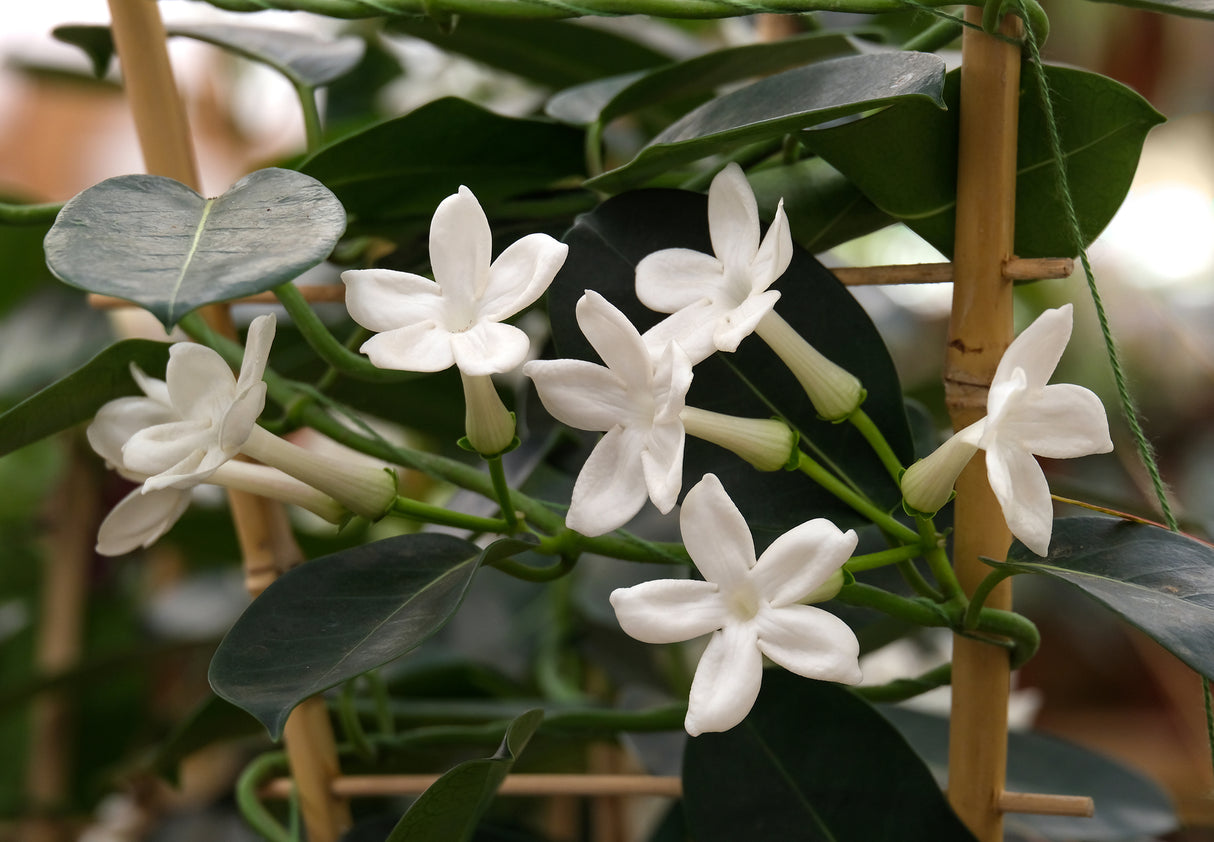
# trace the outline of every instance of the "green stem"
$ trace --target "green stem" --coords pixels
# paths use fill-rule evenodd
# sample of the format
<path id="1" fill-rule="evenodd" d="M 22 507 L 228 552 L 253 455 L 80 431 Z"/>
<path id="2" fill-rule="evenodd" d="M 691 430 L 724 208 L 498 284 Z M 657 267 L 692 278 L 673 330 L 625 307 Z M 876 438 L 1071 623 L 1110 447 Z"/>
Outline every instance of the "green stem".
<path id="1" fill-rule="evenodd" d="M 862 435 L 876 454 L 896 484 L 898 483 L 905 468 L 888 443 L 886 439 L 872 420 L 862 409 L 856 408 L 847 419 Z"/>
<path id="2" fill-rule="evenodd" d="M 880 685 L 852 688 L 852 692 L 870 702 L 877 703 L 890 703 L 904 701 L 950 683 L 952 663 L 944 663 L 916 677 L 899 679 Z"/>
<path id="3" fill-rule="evenodd" d="M 563 579 L 547 590 L 546 596 L 551 613 L 551 621 L 545 626 L 536 657 L 536 682 L 546 699 L 560 703 L 576 703 L 586 701 L 586 696 L 576 682 L 567 675 L 568 667 L 572 661 L 572 649 L 566 645 L 573 614 L 572 579 Z"/>
<path id="4" fill-rule="evenodd" d="M 918 557 L 922 554 L 922 550 L 918 544 L 909 544 L 895 547 L 887 550 L 855 556 L 845 563 L 844 568 L 853 574 L 911 560 Z"/>
<path id="5" fill-rule="evenodd" d="M 447 526 L 463 529 L 476 533 L 500 533 L 506 531 L 507 524 L 502 519 L 480 517 L 450 510 L 402 496 L 398 496 L 390 508 L 390 513 L 425 523 Z"/>
<path id="6" fill-rule="evenodd" d="M 271 842 L 290 842 L 291 838 L 290 834 L 264 806 L 258 796 L 258 791 L 265 781 L 275 775 L 285 773 L 288 764 L 285 752 L 276 751 L 260 755 L 247 766 L 239 776 L 235 789 L 235 797 L 238 808 L 247 823 L 260 835 Z"/>
<path id="7" fill-rule="evenodd" d="M 55 220 L 59 212 L 63 208 L 63 203 L 28 204 L 19 204 L 0 202 L 0 223 L 8 225 L 41 225 Z"/>
<path id="8" fill-rule="evenodd" d="M 536 567 L 525 564 L 511 557 L 490 561 L 489 566 L 515 578 L 536 583 L 554 581 L 563 577 L 573 570 L 576 564 L 576 558 L 562 557 L 555 563 L 544 567 Z"/>
<path id="9" fill-rule="evenodd" d="M 870 608 L 907 622 L 924 627 L 946 627 L 950 625 L 950 619 L 947 613 L 938 605 L 926 599 L 903 597 L 873 586 L 857 582 L 844 586 L 835 598 L 845 604 Z"/>
<path id="10" fill-rule="evenodd" d="M 924 556 L 945 598 L 950 599 L 963 598 L 964 594 L 944 547 L 931 518 L 923 517 L 915 517 L 924 552 Z"/>
<path id="11" fill-rule="evenodd" d="M 345 681 L 338 696 L 338 702 L 337 706 L 338 716 L 347 739 L 360 758 L 369 763 L 375 760 L 377 753 L 375 747 L 369 740 L 353 703 L 356 678 Z"/>
<path id="12" fill-rule="evenodd" d="M 904 524 L 898 521 L 860 494 L 854 491 L 802 451 L 799 458 L 797 467 L 826 490 L 859 513 L 863 515 L 888 534 L 892 535 L 903 543 L 919 544 L 920 536 Z"/>
<path id="13" fill-rule="evenodd" d="M 971 595 L 963 620 L 963 627 L 968 630 L 972 630 L 977 626 L 984 603 L 992 591 L 1001 582 L 1017 572 L 1009 568 L 996 568 L 989 573 L 979 584 Z"/>
<path id="14" fill-rule="evenodd" d="M 292 82 L 300 103 L 304 123 L 306 148 L 309 154 L 315 153 L 323 143 L 323 137 L 322 126 L 318 109 L 315 90 L 311 87 L 300 83 Z"/>
<path id="15" fill-rule="evenodd" d="M 274 288 L 274 293 L 307 343 L 323 360 L 340 373 L 366 382 L 395 383 L 417 377 L 417 373 L 377 368 L 365 357 L 352 351 L 336 339 L 323 323 L 295 285 L 287 282 Z"/>
<path id="16" fill-rule="evenodd" d="M 961 625 L 962 617 L 954 617 L 953 629 L 964 636 L 1007 647 L 1011 650 L 1010 669 L 1017 669 L 1029 660 L 1036 652 L 1040 644 L 1040 633 L 1034 624 L 1024 616 L 1014 612 L 988 608 L 983 608 L 974 629 L 968 631 Z"/>
<path id="17" fill-rule="evenodd" d="M 929 583 L 912 563 L 907 560 L 898 564 L 898 570 L 903 579 L 914 592 L 935 602 L 943 602 L 947 600 L 943 594 Z"/>
<path id="18" fill-rule="evenodd" d="M 370 689 L 374 708 L 376 722 L 379 734 L 385 736 L 392 736 L 395 732 L 395 722 L 391 710 L 391 699 L 387 684 L 377 668 L 364 674 Z"/>
<path id="19" fill-rule="evenodd" d="M 501 455 L 486 458 L 495 495 L 500 505 L 500 511 L 506 527 L 505 531 L 509 533 L 515 532 L 519 526 L 516 511 L 511 501 L 511 490 L 505 475 Z"/>
<path id="20" fill-rule="evenodd" d="M 906 51 L 933 52 L 955 41 L 961 34 L 964 28 L 963 22 L 953 19 L 940 19 L 921 32 L 904 42 L 900 49 Z"/>

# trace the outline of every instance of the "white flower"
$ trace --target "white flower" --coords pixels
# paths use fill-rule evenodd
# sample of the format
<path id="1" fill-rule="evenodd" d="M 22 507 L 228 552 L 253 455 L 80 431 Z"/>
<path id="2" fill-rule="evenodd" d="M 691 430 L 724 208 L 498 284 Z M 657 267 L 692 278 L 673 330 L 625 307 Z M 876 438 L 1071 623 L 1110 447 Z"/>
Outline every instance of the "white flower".
<path id="1" fill-rule="evenodd" d="M 378 333 L 360 347 L 379 368 L 426 372 L 442 371 L 454 364 L 466 375 L 480 376 L 509 371 L 524 362 L 530 343 L 524 331 L 501 322 L 538 300 L 563 264 L 568 247 L 545 234 L 531 234 L 513 243 L 491 263 L 492 238 L 488 220 L 472 192 L 461 185 L 458 193 L 446 198 L 435 211 L 430 231 L 430 257 L 435 281 L 413 274 L 381 269 L 351 270 L 341 274 L 347 288 L 346 305 L 354 321 Z"/>
<path id="2" fill-rule="evenodd" d="M 679 521 L 685 546 L 705 580 L 656 580 L 612 592 L 610 599 L 624 632 L 646 643 L 675 643 L 712 633 L 694 675 L 685 723 L 688 734 L 728 730 L 742 721 L 753 705 L 761 685 L 763 655 L 796 675 L 854 685 L 861 680 L 858 640 L 846 623 L 830 613 L 801 602 L 836 574 L 857 546 L 855 531 L 842 532 L 825 518 L 808 521 L 777 538 L 756 562 L 750 529 L 715 475 L 709 474 L 686 494 Z"/>
<path id="3" fill-rule="evenodd" d="M 575 307 L 578 325 L 607 366 L 571 359 L 527 362 L 522 371 L 534 381 L 541 401 L 553 417 L 575 428 L 607 433 L 591 452 L 576 481 L 566 522 L 569 527 L 591 537 L 620 528 L 640 510 L 647 496 L 663 514 L 672 510 L 681 487 L 685 431 L 680 416 L 691 380 L 691 364 L 677 343 L 670 343 L 655 363 L 636 329 L 622 313 L 596 292 L 587 291 Z"/>
<path id="4" fill-rule="evenodd" d="M 128 470 L 148 477 L 144 486 L 149 490 L 197 485 L 239 452 L 250 435 L 264 406 L 266 386 L 262 379 L 275 329 L 274 316 L 265 314 L 251 323 L 239 377 L 234 377 L 230 368 L 214 350 L 194 343 L 179 343 L 172 345 L 163 388 L 148 377 L 138 382 L 149 397 L 128 399 L 126 403 L 112 402 L 97 415 L 106 424 L 122 413 L 124 425 L 138 424 L 142 428 L 132 433 L 122 446 L 122 465 Z M 122 403 L 118 409 L 109 410 L 113 403 Z"/>
<path id="5" fill-rule="evenodd" d="M 709 230 L 715 256 L 683 248 L 665 249 L 648 255 L 636 266 L 636 293 L 641 302 L 654 311 L 675 314 L 646 332 L 645 339 L 656 354 L 670 341 L 679 341 L 694 365 L 718 350 L 733 352 L 780 298 L 780 292 L 767 289 L 786 271 L 792 257 L 792 239 L 782 200 L 767 234 L 760 240 L 760 225 L 756 200 L 741 167 L 731 163 L 713 178 L 708 197 Z"/>
<path id="6" fill-rule="evenodd" d="M 1074 384 L 1047 385 L 1071 336 L 1073 307 L 1069 304 L 1044 313 L 1009 345 L 997 367 L 988 395 L 986 416 L 958 433 L 930 456 L 910 467 L 902 479 L 904 498 L 910 507 L 931 512 L 947 501 L 947 492 L 975 449 L 985 449 L 988 478 L 1012 534 L 1036 554 L 1047 555 L 1052 530 L 1053 510 L 1048 483 L 1035 457 L 1068 458 L 1112 451 L 1104 406 L 1092 391 Z"/>

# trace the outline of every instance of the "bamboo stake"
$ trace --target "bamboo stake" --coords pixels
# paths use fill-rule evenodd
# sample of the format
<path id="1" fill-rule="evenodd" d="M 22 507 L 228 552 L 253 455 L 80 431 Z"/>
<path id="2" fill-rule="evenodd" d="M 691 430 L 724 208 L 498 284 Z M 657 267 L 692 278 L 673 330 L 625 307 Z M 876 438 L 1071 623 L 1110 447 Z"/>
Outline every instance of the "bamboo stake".
<path id="1" fill-rule="evenodd" d="M 99 515 L 99 490 L 93 472 L 73 441 L 67 452 L 68 467 L 51 498 L 46 514 L 48 522 L 36 654 L 37 669 L 46 676 L 62 673 L 76 665 L 81 655 L 87 596 L 88 569 L 93 556 L 93 546 Z M 61 807 L 69 793 L 72 764 L 72 701 L 61 691 L 48 691 L 38 696 L 32 704 L 26 790 L 30 802 L 39 813 Z M 24 823 L 21 837 L 29 842 L 60 842 L 68 837 L 62 821 L 37 814 Z"/>
<path id="2" fill-rule="evenodd" d="M 990 37 L 979 29 L 967 28 L 963 36 L 955 271 L 952 312 L 945 375 L 946 398 L 954 429 L 961 429 L 984 415 L 987 392 L 998 362 L 1012 337 L 1012 286 L 1001 270 L 1013 249 L 1020 54 L 1018 46 Z M 1003 795 L 1007 753 L 1007 699 L 1011 686 L 1007 650 L 955 635 L 949 765 L 949 799 L 955 811 L 981 842 L 1000 842 L 1003 837 L 1000 801 Z M 987 480 L 984 460 L 974 459 L 956 485 L 954 561 L 963 588 L 970 593 L 988 571 L 978 557 L 1004 558 L 1012 538 Z M 1010 579 L 1001 584 L 986 602 L 992 607 L 1011 608 Z M 1011 36 L 1019 33 L 1019 20 L 1008 19 L 1002 30 Z M 967 20 L 981 24 L 981 8 L 968 8 Z"/>
<path id="3" fill-rule="evenodd" d="M 198 190 L 200 182 L 183 103 L 177 91 L 166 47 L 166 35 L 157 4 L 151 0 L 109 0 L 114 42 L 123 66 L 124 81 L 148 172 L 170 177 Z M 309 842 L 334 842 L 351 823 L 348 805 L 331 793 L 330 782 L 339 772 L 335 740 L 323 700 L 316 698 L 305 701 L 293 712 L 286 725 L 284 740 L 292 772 L 299 788 L 301 808 Z M 280 571 L 302 560 L 281 506 L 246 493 L 229 492 L 229 500 L 245 566 L 246 582 L 252 597 L 260 593 Z M 208 308 L 204 314 L 211 325 L 229 336 L 235 335 L 227 307 L 221 305 Z"/>

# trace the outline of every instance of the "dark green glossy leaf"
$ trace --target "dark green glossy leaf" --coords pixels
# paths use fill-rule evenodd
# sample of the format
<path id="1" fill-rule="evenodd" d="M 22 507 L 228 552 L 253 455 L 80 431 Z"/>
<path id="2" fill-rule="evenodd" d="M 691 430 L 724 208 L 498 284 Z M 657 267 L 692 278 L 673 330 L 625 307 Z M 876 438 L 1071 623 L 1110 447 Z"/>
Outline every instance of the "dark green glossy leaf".
<path id="1" fill-rule="evenodd" d="M 745 839 L 791 842 L 873 842 L 887 839 L 902 842 L 972 842 L 973 837 L 951 810 L 930 772 L 893 727 L 872 707 L 841 686 L 802 678 L 779 669 L 767 671 L 758 700 L 744 722 L 727 732 L 705 734 L 689 740 L 683 759 L 684 804 L 691 834 L 698 842 L 734 842 Z"/>
<path id="2" fill-rule="evenodd" d="M 705 103 L 663 131 L 629 163 L 586 182 L 597 191 L 617 192 L 643 183 L 652 176 L 689 162 L 762 140 L 777 138 L 796 130 L 893 103 L 908 97 L 919 97 L 939 104 L 945 68 L 940 58 L 929 54 L 893 52 L 838 58 L 777 74 Z"/>
<path id="3" fill-rule="evenodd" d="M 1210 0 L 1096 0 L 1096 2 L 1108 2 L 1125 6 L 1181 16 L 1214 19 L 1214 1 Z"/>
<path id="4" fill-rule="evenodd" d="M 503 117 L 459 99 L 446 98 L 428 104 L 415 111 L 343 139 L 317 152 L 300 167 L 334 191 L 358 222 L 411 219 L 428 222 L 439 202 L 465 184 L 486 208 L 520 194 L 531 193 L 583 171 L 582 133 L 568 127 L 538 121 Z"/>
<path id="5" fill-rule="evenodd" d="M 456 611 L 480 563 L 487 557 L 512 554 L 531 545 L 517 541 L 499 541 L 486 550 L 453 536 L 425 533 L 400 536 L 364 545 L 308 562 L 279 577 L 241 616 L 218 648 L 209 671 L 214 692 L 256 716 L 277 739 L 290 711 L 304 699 L 388 662 L 415 648 L 442 627 Z"/>
<path id="6" fill-rule="evenodd" d="M 108 401 L 122 396 L 142 394 L 129 373 L 132 362 L 150 375 L 163 378 L 168 358 L 169 344 L 145 340 L 125 340 L 107 348 L 79 369 L 27 399 L 0 416 L 0 456 L 89 419 Z"/>
<path id="7" fill-rule="evenodd" d="M 904 222 L 946 255 L 951 254 L 955 222 L 959 73 L 952 72 L 945 83 L 946 112 L 912 99 L 857 122 L 802 133 L 803 142 L 853 181 L 879 209 Z M 1108 224 L 1128 191 L 1146 133 L 1163 119 L 1140 95 L 1106 77 L 1072 68 L 1046 67 L 1046 76 L 1051 90 L 1072 193 L 1085 246 Z M 1045 119 L 1035 80 L 1027 70 L 1022 79 L 1018 145 L 1015 252 L 1022 257 L 1070 256 L 1076 252 L 1058 193 Z"/>
<path id="8" fill-rule="evenodd" d="M 1036 733 L 1010 732 L 1008 738 L 1007 787 L 1008 791 L 1088 796 L 1094 799 L 1095 811 L 1093 817 L 1069 817 L 1012 813 L 1004 815 L 1005 828 L 1029 838 L 1086 842 L 1152 838 L 1174 831 L 1178 823 L 1167 795 L 1149 778 L 1104 756 L 1054 737 Z M 894 706 L 881 706 L 879 710 L 899 731 L 931 769 L 942 786 L 947 782 L 949 720 Z"/>
<path id="9" fill-rule="evenodd" d="M 443 775 L 420 796 L 393 830 L 385 842 L 403 842 L 417 840 L 440 840 L 444 842 L 465 842 L 471 837 L 499 787 L 543 719 L 543 710 L 531 710 L 516 718 L 508 727 L 501 746 L 493 757 L 462 762 Z"/>
<path id="10" fill-rule="evenodd" d="M 766 167 L 749 174 L 762 215 L 766 218 L 773 216 L 778 203 L 782 198 L 794 241 L 810 253 L 820 253 L 840 244 L 886 227 L 895 221 L 891 216 L 878 208 L 863 194 L 857 186 L 822 159 L 815 156 L 789 165 Z"/>
<path id="11" fill-rule="evenodd" d="M 559 356 L 597 359 L 575 323 L 575 304 L 587 288 L 599 291 L 643 332 L 663 317 L 645 308 L 635 297 L 635 266 L 645 255 L 663 248 L 682 247 L 710 253 L 706 196 L 681 191 L 649 190 L 619 195 L 579 219 L 564 239 L 570 248 L 566 262 L 549 290 L 549 310 Z M 881 506 L 896 506 L 900 492 L 852 425 L 822 422 L 793 376 L 759 338 L 751 336 L 732 354 L 717 354 L 697 366 L 687 403 L 700 408 L 744 417 L 782 416 L 802 432 L 802 447 L 822 461 L 836 465 Z M 902 459 L 909 464 L 912 447 L 896 371 L 881 338 L 865 312 L 841 283 L 809 254 L 797 249 L 789 269 L 773 288 L 783 292 L 776 310 L 822 353 L 859 377 L 869 393 L 864 407 Z M 768 539 L 812 517 L 828 517 L 843 526 L 864 523 L 854 512 L 798 472 L 760 473 L 731 453 L 689 437 L 684 460 L 684 489 L 689 488 L 707 472 L 716 472 L 756 533 L 768 533 Z"/>
<path id="12" fill-rule="evenodd" d="M 340 203 L 321 183 L 301 173 L 274 168 L 257 171 L 242 179 L 221 196 L 208 200 L 179 182 L 159 176 L 133 175 L 110 178 L 72 198 L 64 207 L 45 240 L 47 263 L 56 276 L 72 286 L 133 301 L 151 311 L 167 327 L 172 327 L 182 316 L 203 305 L 260 292 L 291 279 L 327 258 L 345 228 L 345 213 Z"/>
<path id="13" fill-rule="evenodd" d="M 564 88 L 598 78 L 650 67 L 669 62 L 669 55 L 617 33 L 571 21 L 517 20 L 494 20 L 471 16 L 461 17 L 452 30 L 444 32 L 431 20 L 403 17 L 390 21 L 389 30 L 424 39 L 447 52 L 457 53 L 554 89 Z"/>
<path id="14" fill-rule="evenodd" d="M 274 68 L 295 84 L 307 88 L 316 88 L 327 84 L 351 71 L 363 57 L 364 40 L 353 36 L 329 38 L 301 31 L 242 25 L 208 24 L 175 24 L 167 28 L 169 36 L 183 36 L 213 44 L 241 56 Z"/>
<path id="15" fill-rule="evenodd" d="M 357 37 L 326 38 L 296 30 L 285 30 L 254 26 L 215 24 L 177 24 L 166 27 L 167 35 L 186 37 L 213 44 L 250 60 L 264 64 L 280 72 L 296 85 L 308 88 L 320 87 L 340 77 L 357 65 L 363 54 L 364 42 Z M 109 26 L 91 25 L 69 25 L 55 28 L 52 33 L 57 39 L 79 47 L 89 55 L 98 78 L 104 76 L 115 51 Z"/>
<path id="16" fill-rule="evenodd" d="M 747 45 L 719 50 L 684 61 L 663 65 L 652 70 L 595 80 L 560 92 L 548 101 L 545 110 L 551 118 L 576 125 L 585 125 L 597 121 L 608 122 L 622 115 L 659 104 L 712 93 L 722 85 L 778 72 L 830 57 L 857 53 L 856 43 L 848 34 L 836 32 L 816 32 L 791 37 L 777 42 Z"/>
<path id="17" fill-rule="evenodd" d="M 1043 574 L 1072 585 L 1148 635 L 1206 678 L 1214 678 L 1214 548 L 1203 542 L 1150 525 L 1100 517 L 1078 517 L 1055 520 L 1048 557 L 1040 558 L 1018 542 L 1011 547 L 1006 564 L 989 563 L 1027 573 Z"/>

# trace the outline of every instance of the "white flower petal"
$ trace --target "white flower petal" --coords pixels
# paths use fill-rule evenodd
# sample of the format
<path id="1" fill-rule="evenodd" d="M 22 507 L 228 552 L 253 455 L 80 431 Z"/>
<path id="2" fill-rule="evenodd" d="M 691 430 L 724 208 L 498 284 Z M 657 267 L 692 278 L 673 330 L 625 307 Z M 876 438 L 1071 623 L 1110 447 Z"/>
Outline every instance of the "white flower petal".
<path id="1" fill-rule="evenodd" d="M 672 313 L 702 301 L 715 299 L 725 287 L 724 266 L 716 257 L 686 248 L 670 248 L 651 253 L 641 260 L 636 266 L 635 283 L 637 297 L 646 307 L 657 312 Z"/>
<path id="2" fill-rule="evenodd" d="M 433 322 L 424 322 L 379 333 L 365 341 L 360 349 L 378 368 L 422 372 L 435 372 L 444 370 L 455 363 L 450 332 Z"/>
<path id="3" fill-rule="evenodd" d="M 476 376 L 508 372 L 516 368 L 524 362 L 530 347 L 529 339 L 524 331 L 511 325 L 485 320 L 464 331 L 450 334 L 449 346 L 456 366 L 466 375 Z"/>
<path id="4" fill-rule="evenodd" d="M 614 427 L 604 436 L 591 453 L 576 480 L 566 518 L 566 525 L 586 536 L 593 537 L 618 529 L 630 520 L 645 503 L 648 493 L 641 465 L 641 444 L 637 433 L 628 431 L 621 427 Z"/>
<path id="5" fill-rule="evenodd" d="M 997 383 L 1009 378 L 1016 367 L 1025 370 L 1027 387 L 1031 390 L 1044 386 L 1055 370 L 1071 334 L 1073 306 L 1069 303 L 1059 308 L 1045 311 L 1011 343 L 1000 360 L 992 383 Z"/>
<path id="6" fill-rule="evenodd" d="M 506 248 L 493 263 L 489 270 L 488 283 L 479 301 L 479 312 L 482 319 L 497 321 L 510 317 L 534 303 L 546 290 L 564 263 L 568 250 L 566 245 L 545 234 L 538 233 L 524 236 Z"/>
<path id="7" fill-rule="evenodd" d="M 1084 387 L 1072 384 L 1055 384 L 1044 387 L 1039 394 L 1022 404 L 1012 416 L 1007 417 L 1001 427 L 1001 437 L 1010 436 L 1033 454 L 1050 458 L 1073 458 L 1092 454 L 1109 452 L 1113 449 L 1105 410 L 1098 396 Z"/>
<path id="8" fill-rule="evenodd" d="M 708 299 L 701 299 L 663 319 L 643 334 L 642 338 L 652 358 L 658 359 L 670 343 L 677 343 L 683 350 L 691 365 L 695 365 L 712 355 L 717 349 L 714 339 L 718 319 L 728 310 Z"/>
<path id="9" fill-rule="evenodd" d="M 220 420 L 217 438 L 218 448 L 230 457 L 235 455 L 247 440 L 257 419 L 264 409 L 267 385 L 259 379 L 233 402 Z"/>
<path id="10" fill-rule="evenodd" d="M 749 271 L 759 246 L 759 222 L 757 204 L 752 190 L 740 166 L 731 162 L 714 177 L 708 193 L 708 223 L 714 253 L 729 271 Z"/>
<path id="11" fill-rule="evenodd" d="M 122 448 L 132 436 L 145 428 L 177 420 L 170 408 L 153 399 L 141 397 L 128 397 L 111 400 L 100 409 L 86 430 L 87 439 L 94 450 L 109 464 L 119 470 L 124 466 Z"/>
<path id="12" fill-rule="evenodd" d="M 439 205 L 432 219 L 429 238 L 430 258 L 432 270 L 452 313 L 467 314 L 470 319 L 477 310 L 477 304 L 488 283 L 492 248 L 492 235 L 486 215 L 473 194 L 467 187 L 461 186 L 458 192 L 444 199 Z"/>
<path id="13" fill-rule="evenodd" d="M 364 327 L 377 332 L 382 332 L 427 322 L 445 325 L 445 314 L 442 293 L 438 285 L 432 280 L 413 274 L 382 269 L 346 270 L 341 276 L 346 286 L 345 305 L 353 320 Z"/>
<path id="14" fill-rule="evenodd" d="M 682 485 L 682 475 L 685 435 L 682 423 L 676 419 L 672 422 L 655 426 L 647 438 L 646 445 L 640 455 L 644 478 L 649 497 L 657 509 L 663 514 L 669 513 L 676 502 Z"/>
<path id="15" fill-rule="evenodd" d="M 717 319 L 713 335 L 713 343 L 716 349 L 727 352 L 735 352 L 741 342 L 751 334 L 766 315 L 772 311 L 781 294 L 777 291 L 771 290 L 752 295 Z"/>
<path id="16" fill-rule="evenodd" d="M 791 231 L 784 209 L 783 198 L 779 203 L 772 223 L 762 240 L 751 266 L 754 292 L 762 292 L 782 276 L 790 264 L 793 253 Z"/>
<path id="17" fill-rule="evenodd" d="M 987 451 L 986 462 L 990 485 L 1001 506 L 1007 524 L 1013 535 L 1039 556 L 1046 556 L 1052 531 L 1053 509 L 1048 484 L 1040 467 L 1032 454 L 1018 447 L 998 445 Z"/>
<path id="18" fill-rule="evenodd" d="M 270 348 L 275 334 L 276 320 L 272 314 L 266 314 L 257 317 L 251 322 L 247 333 L 245 349 L 235 388 L 239 394 L 261 383 L 268 360 Z"/>
<path id="19" fill-rule="evenodd" d="M 148 398 L 166 407 L 171 407 L 171 401 L 165 381 L 148 376 L 136 364 L 130 363 L 130 372 L 136 383 Z"/>
<path id="20" fill-rule="evenodd" d="M 574 428 L 592 431 L 607 431 L 621 422 L 621 407 L 626 401 L 625 389 L 620 380 L 606 368 L 597 364 L 581 360 L 561 359 L 530 361 L 523 366 L 523 373 L 532 379 L 542 403 L 554 418 Z"/>
<path id="21" fill-rule="evenodd" d="M 751 570 L 751 579 L 762 598 L 776 608 L 799 602 L 821 585 L 850 558 L 858 542 L 858 537 L 852 529 L 844 532 L 829 520 L 818 518 L 801 524 L 780 536 L 768 546 Z"/>
<path id="22" fill-rule="evenodd" d="M 215 443 L 215 432 L 209 422 L 200 420 L 183 420 L 159 424 L 145 428 L 132 435 L 122 447 L 122 462 L 125 467 L 137 473 L 152 476 L 172 470 L 182 463 L 197 455 L 190 464 L 201 462 L 202 454 Z"/>
<path id="23" fill-rule="evenodd" d="M 236 379 L 227 364 L 214 350 L 188 341 L 172 345 L 166 372 L 166 381 L 173 408 L 180 417 L 186 419 L 208 419 L 217 422 L 236 395 Z"/>
<path id="24" fill-rule="evenodd" d="M 751 624 L 732 624 L 713 634 L 700 660 L 690 689 L 685 728 L 692 737 L 701 733 L 725 731 L 739 724 L 752 708 L 761 687 L 762 675 L 762 659 L 756 645 L 755 632 Z"/>
<path id="25" fill-rule="evenodd" d="M 190 500 L 190 492 L 186 490 L 168 489 L 144 494 L 136 488 L 114 507 L 102 522 L 99 530 L 96 551 L 102 555 L 113 556 L 121 555 L 140 547 L 148 547 L 172 527 L 188 507 Z"/>
<path id="26" fill-rule="evenodd" d="M 715 475 L 710 473 L 688 491 L 680 512 L 680 530 L 686 548 L 696 566 L 707 581 L 717 583 L 725 593 L 744 581 L 755 562 L 753 538 L 745 520 Z"/>
<path id="27" fill-rule="evenodd" d="M 690 579 L 678 580 L 667 579 L 650 581 L 628 588 L 615 589 L 611 594 L 610 601 L 622 630 L 630 636 L 645 643 L 658 644 L 681 642 L 708 634 L 722 627 L 727 619 L 727 608 L 713 583 Z"/>
<path id="28" fill-rule="evenodd" d="M 692 364 L 680 344 L 674 343 L 664 348 L 661 354 L 654 358 L 656 360 L 653 381 L 654 424 L 662 424 L 678 420 L 685 406 L 685 399 L 693 377 Z"/>
<path id="29" fill-rule="evenodd" d="M 794 673 L 805 677 L 853 685 L 862 680 L 858 661 L 859 643 L 854 633 L 844 621 L 826 611 L 811 606 L 794 604 L 782 608 L 762 610 L 756 619 L 758 649 L 775 663 Z"/>
<path id="30" fill-rule="evenodd" d="M 607 366 L 630 390 L 637 389 L 648 392 L 653 375 L 653 363 L 646 347 L 638 332 L 625 315 L 595 291 L 588 290 L 576 304 L 576 318 L 583 333 Z"/>

